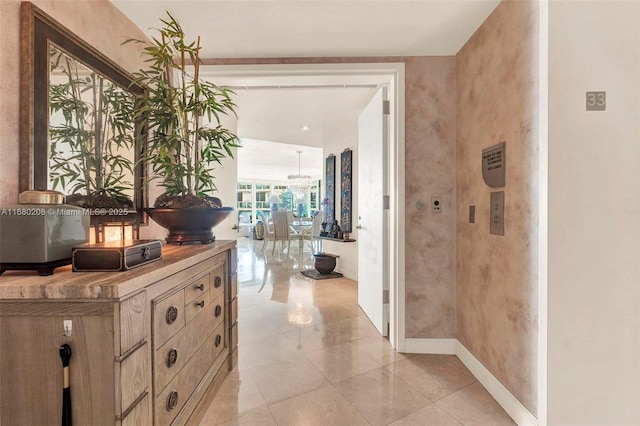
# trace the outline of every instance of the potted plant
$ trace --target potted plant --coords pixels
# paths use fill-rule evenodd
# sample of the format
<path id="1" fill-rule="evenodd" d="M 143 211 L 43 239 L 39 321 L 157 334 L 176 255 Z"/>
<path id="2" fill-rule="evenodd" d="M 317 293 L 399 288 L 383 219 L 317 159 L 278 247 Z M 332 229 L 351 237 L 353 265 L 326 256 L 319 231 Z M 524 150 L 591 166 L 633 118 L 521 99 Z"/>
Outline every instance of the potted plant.
<path id="1" fill-rule="evenodd" d="M 49 160 L 49 174 L 53 189 L 59 189 L 67 193 L 66 203 L 86 208 L 111 207 L 132 208 L 134 165 L 135 127 L 133 119 L 134 96 L 99 74 L 88 69 L 53 45 L 50 50 L 50 64 L 49 105 L 50 113 L 49 136 L 50 143 Z"/>
<path id="2" fill-rule="evenodd" d="M 144 44 L 144 54 L 149 67 L 134 73 L 134 83 L 144 87 L 146 93 L 136 99 L 135 115 L 149 130 L 146 153 L 141 157 L 150 167 L 149 180 L 159 180 L 165 192 L 155 200 L 154 207 L 146 210 L 152 219 L 169 230 L 168 242 L 180 243 L 194 241 L 208 243 L 214 239 L 211 229 L 225 218 L 233 209 L 229 207 L 223 207 L 219 199 L 210 195 L 216 188 L 211 164 L 227 157 L 234 158 L 232 149 L 240 146 L 238 137 L 220 124 L 220 115 L 235 114 L 235 105 L 231 98 L 232 91 L 199 78 L 200 56 L 200 38 L 195 42 L 186 42 L 184 31 L 178 22 L 167 11 L 168 19 L 160 19 L 164 26 L 158 30 L 160 36 L 149 41 L 132 39 L 125 41 Z"/>

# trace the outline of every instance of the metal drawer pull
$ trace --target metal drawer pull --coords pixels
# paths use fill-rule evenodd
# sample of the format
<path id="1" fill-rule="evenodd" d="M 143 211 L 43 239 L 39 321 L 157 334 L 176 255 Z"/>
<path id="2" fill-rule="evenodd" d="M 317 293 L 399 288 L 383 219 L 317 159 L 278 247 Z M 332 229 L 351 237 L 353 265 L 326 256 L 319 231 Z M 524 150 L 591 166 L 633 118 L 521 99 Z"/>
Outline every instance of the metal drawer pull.
<path id="1" fill-rule="evenodd" d="M 214 286 L 216 287 L 214 288 L 219 288 L 222 284 L 222 278 L 220 276 L 216 276 Z"/>
<path id="2" fill-rule="evenodd" d="M 170 368 L 176 364 L 177 360 L 178 353 L 176 348 L 171 348 L 168 353 L 167 358 L 167 366 Z"/>
<path id="3" fill-rule="evenodd" d="M 172 390 L 169 395 L 167 399 L 166 409 L 169 411 L 173 409 L 177 406 L 178 402 L 178 393 L 176 390 Z"/>
<path id="4" fill-rule="evenodd" d="M 166 316 L 166 320 L 167 324 L 171 325 L 172 324 L 177 320 L 178 314 L 178 309 L 176 306 L 172 305 L 167 309 Z"/>
<path id="5" fill-rule="evenodd" d="M 220 345 L 221 341 L 221 335 L 217 335 L 215 339 L 215 347 L 218 347 Z"/>
<path id="6" fill-rule="evenodd" d="M 201 284 L 195 286 L 195 288 L 201 290 L 199 291 L 204 291 L 205 287 L 203 283 L 199 283 Z"/>
<path id="7" fill-rule="evenodd" d="M 205 304 L 205 301 L 203 300 L 194 304 L 197 306 L 201 306 L 199 307 L 204 308 Z"/>
<path id="8" fill-rule="evenodd" d="M 217 305 L 215 309 L 215 317 L 219 317 L 221 315 L 222 311 L 222 307 L 219 305 Z"/>

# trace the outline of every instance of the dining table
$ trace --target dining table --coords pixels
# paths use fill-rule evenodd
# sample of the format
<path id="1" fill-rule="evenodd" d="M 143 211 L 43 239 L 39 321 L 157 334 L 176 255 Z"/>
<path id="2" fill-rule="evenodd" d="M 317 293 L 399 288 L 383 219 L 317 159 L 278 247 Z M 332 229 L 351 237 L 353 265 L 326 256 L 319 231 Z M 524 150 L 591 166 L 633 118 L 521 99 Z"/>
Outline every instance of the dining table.
<path id="1" fill-rule="evenodd" d="M 306 236 L 310 237 L 312 225 L 313 221 L 298 220 L 294 220 L 290 222 L 290 228 L 294 234 Z M 299 249 L 301 252 L 303 251 L 304 237 L 299 239 Z"/>
<path id="2" fill-rule="evenodd" d="M 295 232 L 298 233 L 302 233 L 306 231 L 311 230 L 312 224 L 314 222 L 310 221 L 298 220 L 293 220 L 290 224 L 291 229 Z"/>

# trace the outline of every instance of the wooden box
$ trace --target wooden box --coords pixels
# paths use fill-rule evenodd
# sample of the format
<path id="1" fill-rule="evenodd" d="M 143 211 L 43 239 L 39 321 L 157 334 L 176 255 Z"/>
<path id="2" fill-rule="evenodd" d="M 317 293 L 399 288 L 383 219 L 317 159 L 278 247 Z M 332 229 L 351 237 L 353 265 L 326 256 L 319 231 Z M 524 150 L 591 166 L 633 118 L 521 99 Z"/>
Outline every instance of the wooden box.
<path id="1" fill-rule="evenodd" d="M 73 271 L 79 272 L 102 271 L 121 271 L 131 269 L 161 259 L 162 244 L 160 240 L 127 240 L 125 241 L 116 241 L 91 244 L 86 244 L 75 246 L 72 250 L 72 259 Z"/>

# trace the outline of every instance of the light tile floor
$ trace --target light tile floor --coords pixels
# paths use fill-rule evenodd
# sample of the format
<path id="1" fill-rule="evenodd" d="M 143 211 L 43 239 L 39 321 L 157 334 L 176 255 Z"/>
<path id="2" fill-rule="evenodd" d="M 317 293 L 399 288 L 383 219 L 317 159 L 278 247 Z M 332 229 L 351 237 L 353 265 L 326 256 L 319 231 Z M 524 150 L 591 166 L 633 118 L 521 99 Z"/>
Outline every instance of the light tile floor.
<path id="1" fill-rule="evenodd" d="M 402 354 L 394 351 L 386 339 L 381 337 L 357 304 L 357 283 L 346 278 L 314 281 L 300 274 L 301 270 L 312 269 L 312 256 L 307 250 L 301 255 L 293 245 L 290 257 L 276 249 L 274 257 L 268 249 L 266 258 L 262 257 L 261 242 L 244 239 L 238 241 L 239 323 L 239 364 L 225 380 L 201 421 L 200 425 L 316 425 L 321 426 L 384 425 L 513 425 L 513 421 L 455 356 Z"/>

